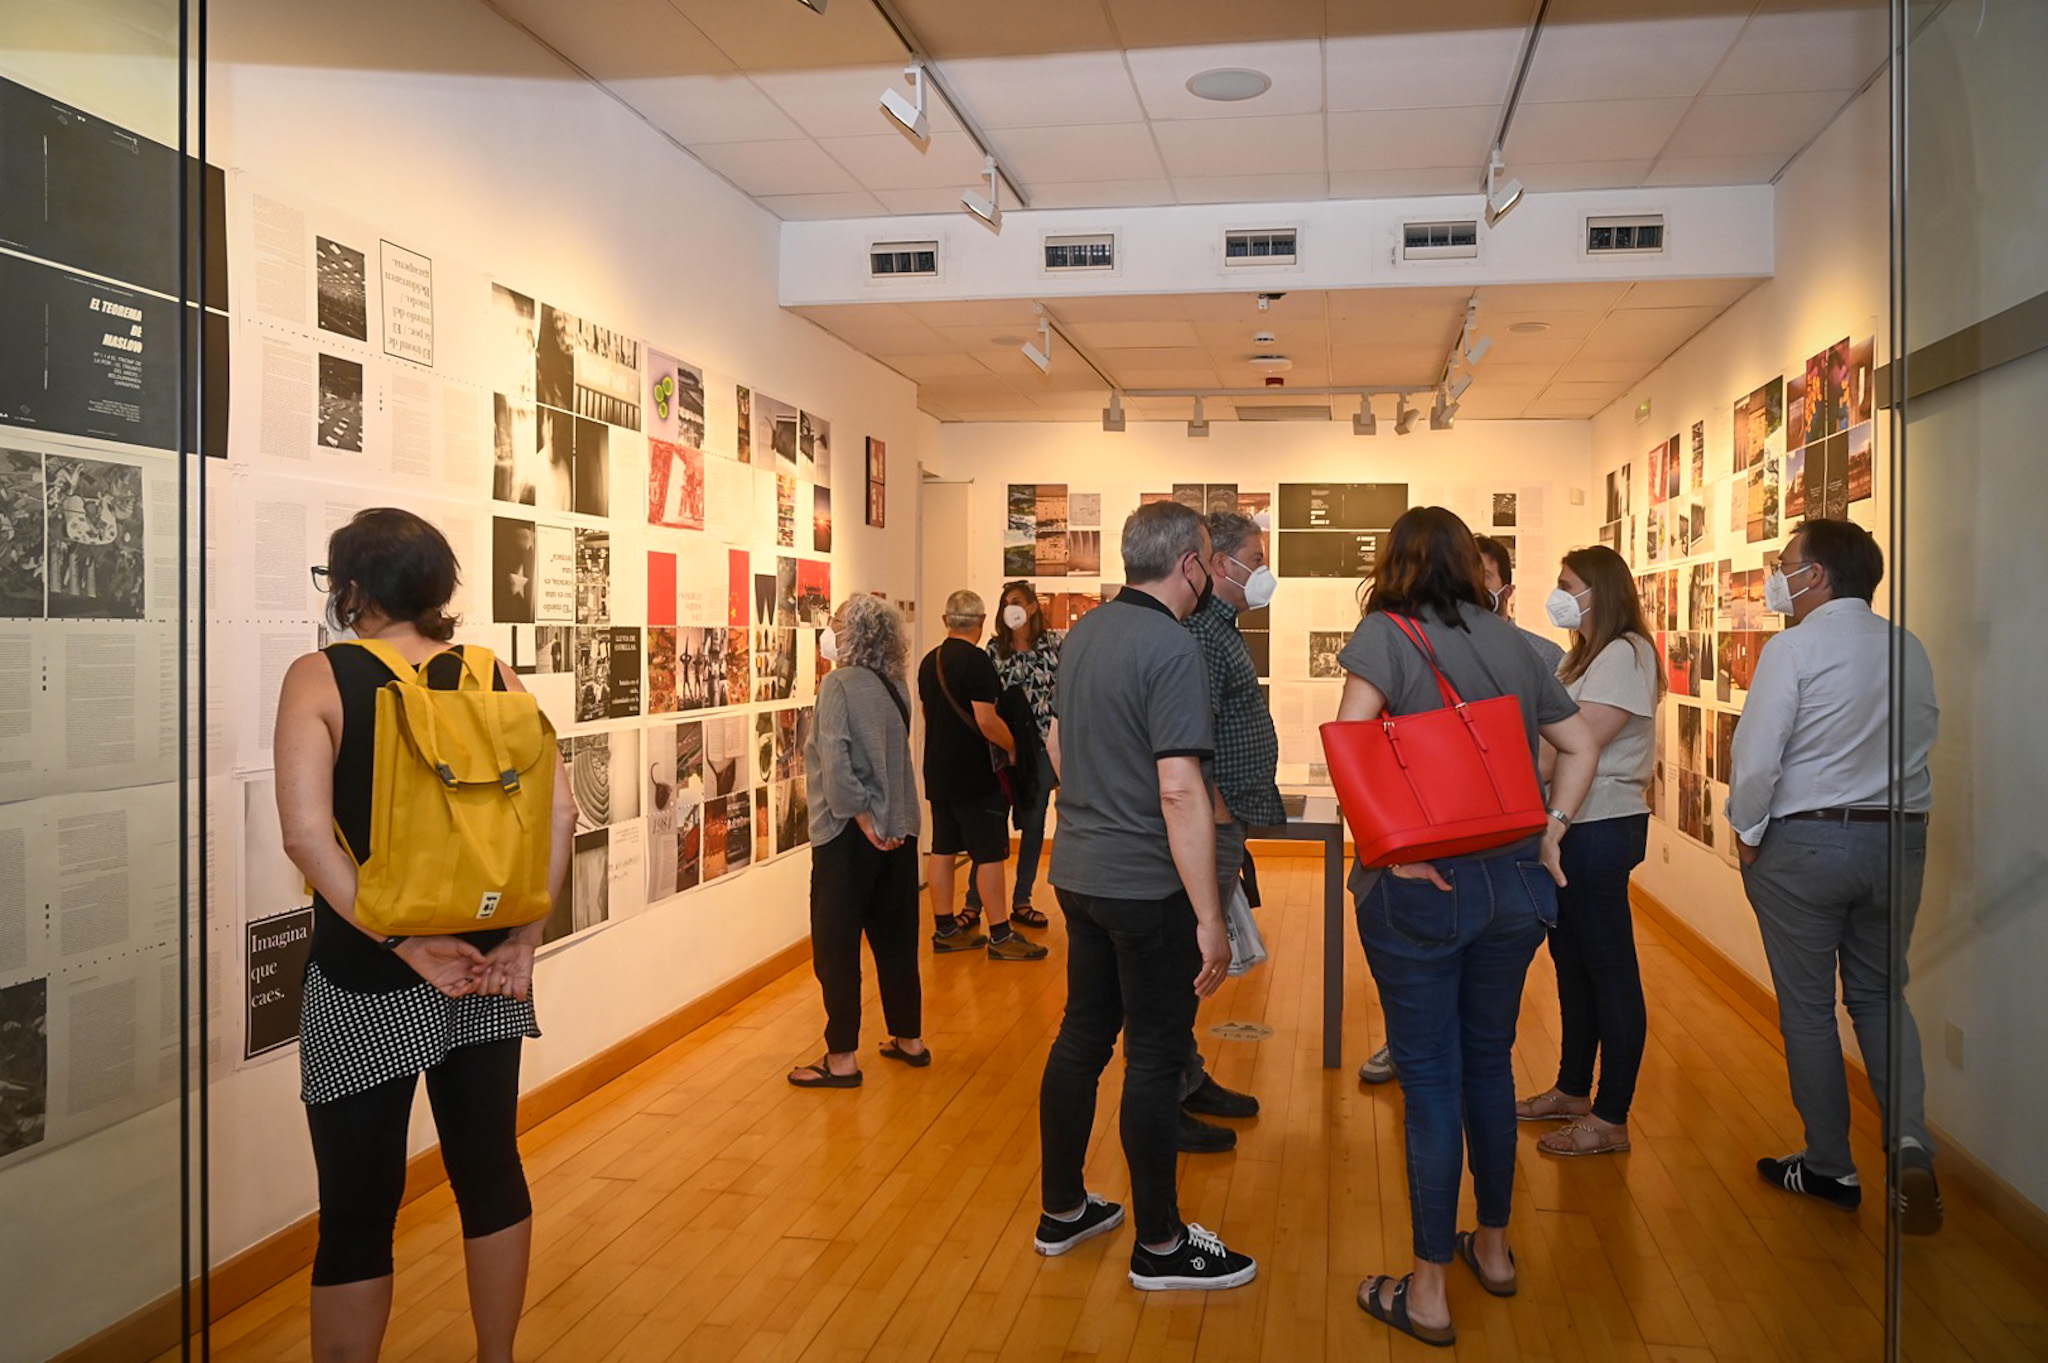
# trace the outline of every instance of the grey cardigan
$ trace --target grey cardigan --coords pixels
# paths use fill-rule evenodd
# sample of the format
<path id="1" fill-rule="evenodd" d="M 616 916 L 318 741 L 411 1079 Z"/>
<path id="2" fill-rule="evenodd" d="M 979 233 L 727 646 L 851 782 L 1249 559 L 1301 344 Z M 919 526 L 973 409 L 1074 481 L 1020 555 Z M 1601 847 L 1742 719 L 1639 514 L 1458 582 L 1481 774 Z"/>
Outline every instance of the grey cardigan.
<path id="1" fill-rule="evenodd" d="M 921 821 L 907 726 L 884 685 L 910 703 L 900 682 L 884 682 L 876 672 L 859 667 L 836 667 L 819 685 L 805 759 L 811 844 L 817 848 L 840 836 L 862 810 L 870 813 L 877 833 L 885 839 L 916 837 Z"/>

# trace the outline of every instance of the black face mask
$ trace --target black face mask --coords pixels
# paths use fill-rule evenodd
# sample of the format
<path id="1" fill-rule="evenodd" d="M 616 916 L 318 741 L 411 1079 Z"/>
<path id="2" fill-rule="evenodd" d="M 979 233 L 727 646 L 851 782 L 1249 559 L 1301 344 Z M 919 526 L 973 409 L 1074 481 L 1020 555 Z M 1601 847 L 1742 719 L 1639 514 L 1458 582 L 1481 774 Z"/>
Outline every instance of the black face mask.
<path id="1" fill-rule="evenodd" d="M 1214 596 L 1214 576 L 1203 564 L 1204 578 L 1204 583 L 1197 593 L 1197 597 L 1189 615 L 1202 611 Z"/>

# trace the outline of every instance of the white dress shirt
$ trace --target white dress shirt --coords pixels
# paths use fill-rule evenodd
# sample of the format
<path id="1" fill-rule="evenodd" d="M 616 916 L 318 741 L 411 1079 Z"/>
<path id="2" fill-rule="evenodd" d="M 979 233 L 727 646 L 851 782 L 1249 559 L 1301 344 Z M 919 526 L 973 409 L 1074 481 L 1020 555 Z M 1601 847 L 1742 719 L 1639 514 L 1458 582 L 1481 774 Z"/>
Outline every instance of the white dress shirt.
<path id="1" fill-rule="evenodd" d="M 1928 758 L 1936 736 L 1938 715 L 1931 664 L 1922 643 L 1908 631 L 1898 630 L 1861 600 L 1841 599 L 1822 604 L 1797 625 L 1771 638 L 1763 648 L 1732 744 L 1732 783 L 1726 811 L 1731 825 L 1744 844 L 1759 845 L 1771 819 L 1816 809 L 1892 806 L 1893 790 L 1889 745 L 1893 643 L 1902 635 L 1905 750 L 1897 803 L 1905 812 L 1926 813 L 1932 802 Z"/>

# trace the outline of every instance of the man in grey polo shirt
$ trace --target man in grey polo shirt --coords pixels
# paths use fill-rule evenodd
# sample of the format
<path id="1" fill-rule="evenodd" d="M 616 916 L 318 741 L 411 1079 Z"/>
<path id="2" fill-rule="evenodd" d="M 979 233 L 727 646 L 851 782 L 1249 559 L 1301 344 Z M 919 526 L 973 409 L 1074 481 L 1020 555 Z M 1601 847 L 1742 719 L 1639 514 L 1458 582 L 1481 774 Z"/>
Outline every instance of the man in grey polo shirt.
<path id="1" fill-rule="evenodd" d="M 1122 1223 L 1123 1208 L 1087 1193 L 1082 1175 L 1101 1077 L 1122 1031 L 1126 1060 L 1121 1129 L 1137 1223 L 1130 1280 L 1144 1290 L 1235 1287 L 1255 1277 L 1256 1262 L 1179 1217 L 1175 1165 L 1182 1071 L 1192 1045 L 1196 1006 L 1224 980 L 1231 954 L 1217 893 L 1212 795 L 1203 764 L 1213 756 L 1213 727 L 1200 645 L 1180 624 L 1211 595 L 1209 535 L 1199 514 L 1176 503 L 1155 503 L 1133 512 L 1121 534 L 1127 585 L 1115 600 L 1081 619 L 1062 646 L 1048 747 L 1062 783 L 1050 878 L 1068 926 L 1068 1001 L 1041 1085 L 1042 1213 L 1034 1246 L 1052 1256 Z"/>

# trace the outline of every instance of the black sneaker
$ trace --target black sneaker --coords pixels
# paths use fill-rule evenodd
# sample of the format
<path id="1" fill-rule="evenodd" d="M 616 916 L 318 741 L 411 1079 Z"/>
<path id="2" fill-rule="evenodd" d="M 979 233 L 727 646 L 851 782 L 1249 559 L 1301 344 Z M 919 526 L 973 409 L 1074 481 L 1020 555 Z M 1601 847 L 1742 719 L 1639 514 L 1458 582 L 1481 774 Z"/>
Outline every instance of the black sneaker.
<path id="1" fill-rule="evenodd" d="M 1759 1159 L 1756 1166 L 1760 1177 L 1765 1181 L 1788 1191 L 1813 1197 L 1839 1209 L 1853 1212 L 1860 1206 L 1861 1188 L 1854 1175 L 1841 1179 L 1816 1174 L 1806 1167 L 1802 1154 L 1779 1159 Z"/>
<path id="2" fill-rule="evenodd" d="M 1893 1205 L 1898 1214 L 1901 1233 L 1911 1235 L 1930 1235 L 1939 1231 L 1943 1225 L 1944 1209 L 1930 1154 L 1922 1147 L 1915 1145 L 1902 1148 L 1897 1157 Z"/>
<path id="3" fill-rule="evenodd" d="M 986 946 L 989 942 L 986 935 L 961 926 L 956 926 L 950 930 L 934 931 L 931 940 L 932 950 L 936 953 L 944 953 L 978 949 Z"/>
<path id="4" fill-rule="evenodd" d="M 1254 1280 L 1258 1266 L 1252 1257 L 1229 1250 L 1218 1237 L 1197 1224 L 1189 1223 L 1176 1249 L 1155 1253 L 1140 1244 L 1134 1247 L 1129 1277 L 1134 1287 L 1148 1291 L 1180 1289 L 1206 1290 L 1236 1287 Z"/>
<path id="5" fill-rule="evenodd" d="M 1255 1096 L 1231 1090 L 1221 1085 L 1205 1072 L 1200 1087 L 1181 1101 L 1184 1112 L 1208 1116 L 1236 1119 L 1256 1116 L 1261 1108 Z"/>
<path id="6" fill-rule="evenodd" d="M 1062 1255 L 1088 1239 L 1114 1230 L 1124 1222 L 1124 1210 L 1121 1205 L 1087 1194 L 1081 1214 L 1072 1221 L 1064 1221 L 1042 1212 L 1033 1245 L 1039 1254 L 1050 1257 Z"/>
<path id="7" fill-rule="evenodd" d="M 1237 1142 L 1237 1131 L 1199 1120 L 1184 1111 L 1178 1115 L 1176 1141 L 1178 1152 L 1193 1154 L 1221 1153 L 1233 1150 Z"/>
<path id="8" fill-rule="evenodd" d="M 1391 1056 L 1390 1047 L 1382 1046 L 1361 1064 L 1358 1074 L 1360 1082 L 1370 1085 L 1381 1084 L 1398 1079 L 1398 1068 Z"/>

